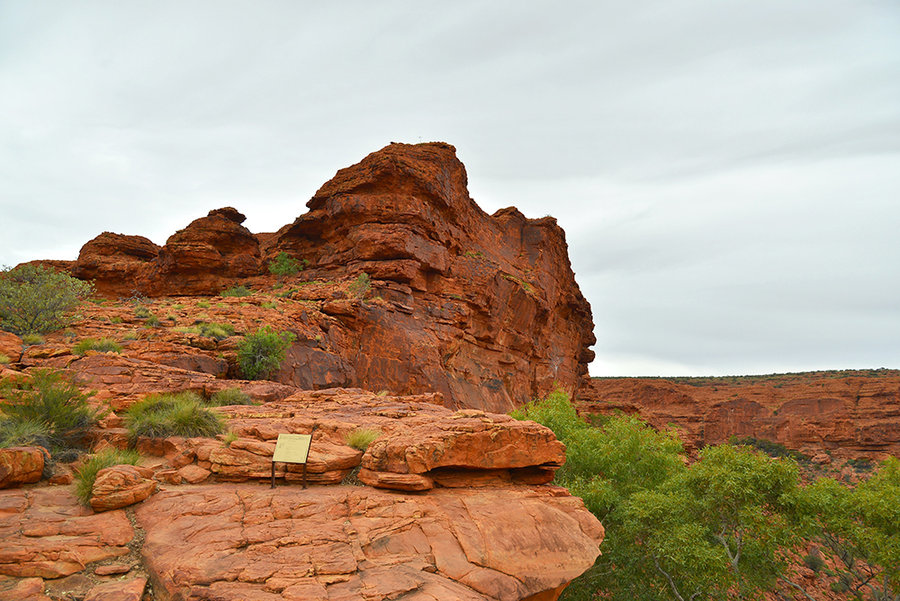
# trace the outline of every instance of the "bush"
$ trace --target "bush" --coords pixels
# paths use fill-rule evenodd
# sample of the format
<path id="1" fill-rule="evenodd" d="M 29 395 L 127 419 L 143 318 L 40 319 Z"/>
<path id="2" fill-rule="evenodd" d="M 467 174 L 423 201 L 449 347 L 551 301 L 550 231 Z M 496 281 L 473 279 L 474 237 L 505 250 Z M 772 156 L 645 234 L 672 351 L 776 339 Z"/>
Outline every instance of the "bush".
<path id="1" fill-rule="evenodd" d="M 365 451 L 371 443 L 381 436 L 381 432 L 377 430 L 365 428 L 356 428 L 348 434 L 346 441 L 347 445 L 358 450 Z"/>
<path id="2" fill-rule="evenodd" d="M 371 286 L 371 281 L 370 277 L 366 272 L 362 272 L 357 277 L 349 286 L 348 289 L 351 295 L 361 300 L 369 290 Z"/>
<path id="3" fill-rule="evenodd" d="M 803 564 L 814 572 L 818 572 L 822 570 L 825 566 L 825 561 L 819 553 L 809 553 L 803 557 Z"/>
<path id="4" fill-rule="evenodd" d="M 222 291 L 219 296 L 226 297 L 243 297 L 251 295 L 252 291 L 247 287 L 243 285 L 237 285 Z"/>
<path id="5" fill-rule="evenodd" d="M 192 437 L 201 436 L 210 437 L 223 432 L 225 428 L 224 420 L 220 415 L 204 407 L 203 399 L 191 391 L 173 394 L 158 394 L 149 396 L 131 406 L 125 413 L 125 423 L 133 442 L 139 437 L 162 438 L 173 436 Z"/>
<path id="6" fill-rule="evenodd" d="M 11 361 L 9 357 L 7 355 L 0 353 L 0 365 L 6 365 L 10 363 Z"/>
<path id="7" fill-rule="evenodd" d="M 269 271 L 273 274 L 280 277 L 293 276 L 303 269 L 304 265 L 299 261 L 293 258 L 285 252 L 281 251 L 273 261 L 269 262 L 268 267 Z"/>
<path id="8" fill-rule="evenodd" d="M 5 385 L 3 392 L 8 400 L 0 402 L 0 409 L 8 421 L 19 422 L 18 426 L 10 423 L 5 426 L 6 431 L 26 432 L 36 424 L 41 424 L 46 430 L 46 445 L 53 456 L 81 448 L 88 430 L 97 422 L 104 412 L 88 406 L 87 397 L 74 384 L 65 380 L 60 373 L 49 370 L 35 370 L 30 379 L 14 381 Z M 32 423 L 31 427 L 22 422 Z"/>
<path id="9" fill-rule="evenodd" d="M 109 338 L 104 338 L 98 339 L 88 338 L 78 342 L 73 348 L 72 352 L 77 355 L 82 355 L 91 350 L 99 352 L 109 352 L 120 353 L 122 349 L 121 345 Z"/>
<path id="10" fill-rule="evenodd" d="M 26 334 L 22 336 L 23 345 L 24 344 L 29 346 L 34 345 L 44 344 L 44 338 L 38 334 L 32 333 L 30 334 Z"/>
<path id="11" fill-rule="evenodd" d="M 206 404 L 212 406 L 249 405 L 253 404 L 252 398 L 237 387 L 220 390 L 213 394 Z"/>
<path id="12" fill-rule="evenodd" d="M 0 448 L 5 448 L 23 446 L 40 446 L 46 448 L 50 446 L 50 433 L 47 426 L 41 422 L 29 419 L 0 419 Z"/>
<path id="13" fill-rule="evenodd" d="M 281 363 L 284 359 L 286 350 L 296 338 L 294 334 L 287 332 L 277 332 L 266 325 L 252 334 L 248 334 L 238 345 L 238 362 L 243 376 L 250 380 L 265 379 L 280 367 Z"/>
<path id="14" fill-rule="evenodd" d="M 141 458 L 138 452 L 134 450 L 123 450 L 107 448 L 94 455 L 79 469 L 76 475 L 76 497 L 84 504 L 89 504 L 97 474 L 100 470 L 117 465 L 137 465 Z"/>
<path id="15" fill-rule="evenodd" d="M 40 265 L 23 265 L 13 269 L 0 270 L 0 317 L 3 329 L 22 335 L 50 332 L 65 326 L 70 322 L 71 314 L 83 300 L 92 294 L 93 287 L 90 283 L 84 282 L 68 275 Z"/>
<path id="16" fill-rule="evenodd" d="M 133 313 L 135 318 L 142 319 L 146 319 L 152 317 L 152 312 L 145 306 L 140 305 L 136 306 Z"/>
<path id="17" fill-rule="evenodd" d="M 176 328 L 176 332 L 191 333 L 206 337 L 210 337 L 219 340 L 232 336 L 235 330 L 233 325 L 225 323 L 221 324 L 217 323 L 213 323 L 201 322 L 193 326 Z"/>

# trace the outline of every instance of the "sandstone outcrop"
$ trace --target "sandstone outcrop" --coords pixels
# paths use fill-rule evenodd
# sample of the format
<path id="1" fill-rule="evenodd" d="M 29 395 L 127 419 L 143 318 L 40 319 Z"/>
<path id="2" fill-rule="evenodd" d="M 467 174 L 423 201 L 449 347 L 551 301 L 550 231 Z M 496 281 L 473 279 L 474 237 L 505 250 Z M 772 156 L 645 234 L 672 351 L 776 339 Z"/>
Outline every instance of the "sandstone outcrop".
<path id="1" fill-rule="evenodd" d="M 132 505 L 144 500 L 156 491 L 157 483 L 143 476 L 139 470 L 134 465 L 117 465 L 102 469 L 97 472 L 90 499 L 90 506 L 97 512 L 107 511 Z"/>
<path id="2" fill-rule="evenodd" d="M 0 448 L 0 488 L 12 487 L 20 484 L 37 482 L 41 479 L 45 463 L 44 450 L 34 447 L 13 447 L 9 448 Z"/>
<path id="3" fill-rule="evenodd" d="M 128 554 L 127 544 L 133 539 L 134 531 L 124 511 L 120 510 L 97 514 L 79 504 L 67 488 L 39 488 L 28 490 L 13 489 L 0 491 L 0 575 L 30 578 L 56 578 L 82 571 L 88 563 Z"/>
<path id="4" fill-rule="evenodd" d="M 12 333 L 0 330 L 0 354 L 4 355 L 12 363 L 18 362 L 22 354 L 23 344 L 21 338 Z"/>
<path id="5" fill-rule="evenodd" d="M 184 487 L 156 495 L 136 509 L 139 522 L 147 531 L 143 553 L 160 599 L 279 600 L 382 600 L 398 598 L 428 600 L 507 601 L 532 599 L 545 592 L 554 592 L 593 564 L 604 530 L 576 497 L 554 495 L 554 488 L 524 489 L 437 490 L 415 495 L 381 492 L 365 487 L 317 487 L 304 490 L 280 488 L 274 491 L 250 485 Z"/>
<path id="6" fill-rule="evenodd" d="M 309 264 L 298 282 L 327 283 L 294 292 L 294 296 L 318 303 L 307 319 L 322 332 L 298 337 L 277 380 L 301 388 L 358 387 L 409 394 L 438 390 L 451 406 L 504 412 L 552 389 L 556 383 L 573 393 L 585 378 L 594 340 L 590 308 L 577 286 L 569 262 L 564 232 L 552 218 L 528 219 L 512 207 L 488 216 L 468 195 L 466 170 L 448 143 L 392 144 L 339 172 L 308 201 L 309 211 L 275 233 L 254 235 L 241 225 L 245 217 L 232 208 L 215 210 L 175 234 L 152 256 L 156 247 L 144 238 L 105 233 L 85 245 L 72 271 L 80 277 L 96 279 L 97 290 L 109 296 L 215 294 L 235 283 L 269 288 L 275 279 L 267 273 L 266 264 L 282 251 Z M 349 292 L 347 285 L 362 272 L 372 277 L 370 290 L 361 287 Z"/>
<path id="7" fill-rule="evenodd" d="M 657 427 L 674 424 L 693 448 L 725 442 L 732 436 L 771 440 L 812 456 L 826 450 L 837 456 L 880 458 L 900 455 L 900 372 L 889 370 L 852 372 L 827 372 L 739 378 L 694 378 L 678 381 L 661 378 L 595 378 L 579 393 L 580 409 L 585 412 L 608 413 L 618 410 L 637 414 Z"/>

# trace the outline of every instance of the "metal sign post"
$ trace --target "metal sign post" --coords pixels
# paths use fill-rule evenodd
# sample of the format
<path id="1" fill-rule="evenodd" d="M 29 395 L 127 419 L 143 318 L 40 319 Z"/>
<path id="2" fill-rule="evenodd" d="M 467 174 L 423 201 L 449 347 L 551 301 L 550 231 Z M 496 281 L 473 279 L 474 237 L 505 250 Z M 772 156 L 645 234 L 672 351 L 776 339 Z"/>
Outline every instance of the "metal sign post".
<path id="1" fill-rule="evenodd" d="M 275 462 L 302 464 L 302 485 L 304 489 L 307 488 L 307 478 L 306 480 L 307 469 L 306 465 L 311 444 L 312 435 L 294 434 L 279 434 L 272 460 L 271 488 L 275 488 Z"/>

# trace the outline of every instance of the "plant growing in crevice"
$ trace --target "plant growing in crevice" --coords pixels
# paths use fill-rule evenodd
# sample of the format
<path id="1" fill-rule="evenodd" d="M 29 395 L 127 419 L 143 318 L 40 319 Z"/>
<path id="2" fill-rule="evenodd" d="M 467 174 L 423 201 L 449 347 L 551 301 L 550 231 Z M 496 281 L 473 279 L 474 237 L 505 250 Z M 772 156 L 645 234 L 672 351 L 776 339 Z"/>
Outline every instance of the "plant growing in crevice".
<path id="1" fill-rule="evenodd" d="M 243 376 L 251 380 L 265 379 L 279 369 L 281 362 L 285 359 L 286 350 L 297 337 L 291 332 L 279 332 L 268 326 L 264 326 L 255 332 L 247 335 L 238 345 L 238 363 Z"/>

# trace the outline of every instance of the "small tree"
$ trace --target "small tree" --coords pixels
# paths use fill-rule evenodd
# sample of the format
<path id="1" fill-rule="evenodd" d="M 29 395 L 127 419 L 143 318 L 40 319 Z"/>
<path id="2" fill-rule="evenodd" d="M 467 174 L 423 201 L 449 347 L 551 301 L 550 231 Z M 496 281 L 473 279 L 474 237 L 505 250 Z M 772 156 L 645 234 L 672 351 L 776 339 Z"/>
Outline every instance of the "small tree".
<path id="1" fill-rule="evenodd" d="M 243 376 L 250 380 L 265 379 L 279 368 L 285 357 L 286 350 L 296 338 L 294 334 L 287 332 L 278 332 L 268 326 L 266 326 L 247 336 L 238 344 L 238 360 Z"/>
<path id="2" fill-rule="evenodd" d="M 303 269 L 305 262 L 298 261 L 290 256 L 286 252 L 282 251 L 276 257 L 273 261 L 269 262 L 268 267 L 269 271 L 280 278 L 294 275 Z"/>
<path id="3" fill-rule="evenodd" d="M 79 280 L 68 275 L 40 265 L 26 264 L 16 268 L 0 270 L 0 319 L 2 319 L 2 328 L 17 334 L 36 334 L 49 332 L 68 325 L 72 311 L 94 290 L 92 284 Z"/>
<path id="4" fill-rule="evenodd" d="M 371 279 L 367 272 L 361 272 L 350 284 L 348 288 L 351 295 L 359 299 L 364 298 L 371 286 Z"/>

